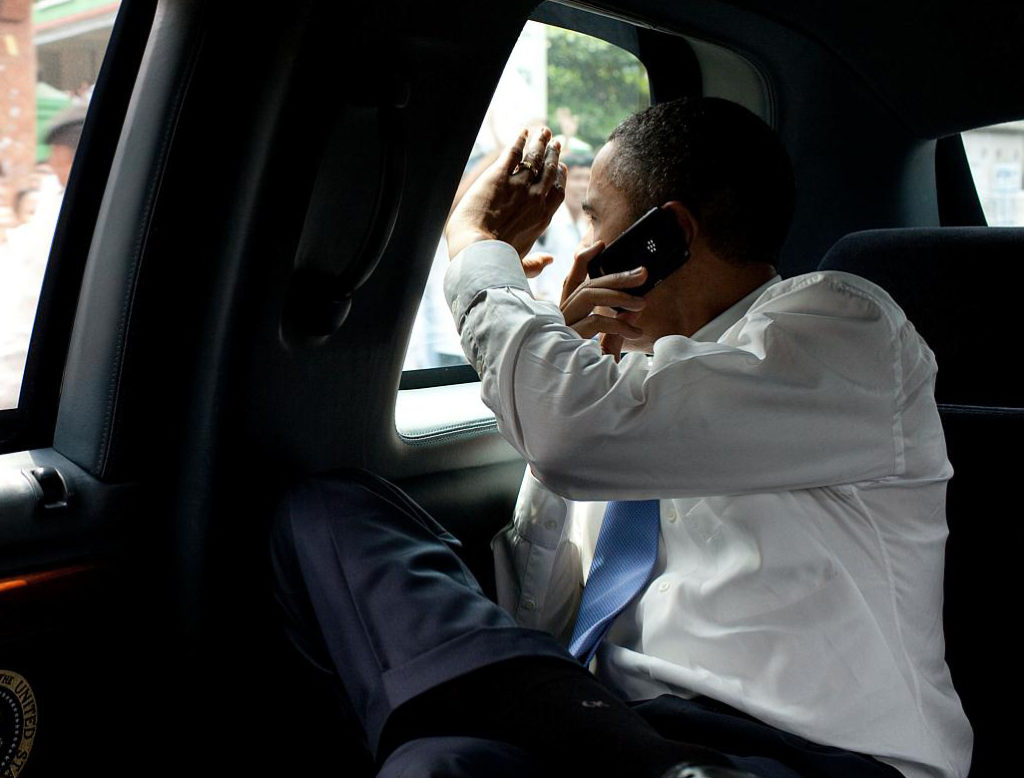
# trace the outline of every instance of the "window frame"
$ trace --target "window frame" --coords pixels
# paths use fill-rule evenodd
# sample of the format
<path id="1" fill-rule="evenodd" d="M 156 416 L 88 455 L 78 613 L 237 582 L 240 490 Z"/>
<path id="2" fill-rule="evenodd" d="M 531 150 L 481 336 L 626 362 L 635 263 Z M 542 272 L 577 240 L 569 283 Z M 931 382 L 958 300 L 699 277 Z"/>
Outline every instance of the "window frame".
<path id="1" fill-rule="evenodd" d="M 969 164 L 962 136 L 958 134 L 937 139 L 935 146 L 935 167 L 936 191 L 939 214 L 939 225 L 944 226 L 988 226 L 986 218 Z"/>
<path id="2" fill-rule="evenodd" d="M 700 69 L 695 56 L 685 38 L 647 29 L 639 24 L 548 0 L 534 9 L 527 20 L 591 36 L 630 53 L 643 65 L 647 73 L 652 105 L 655 101 L 655 90 L 651 66 L 641 55 L 643 36 L 652 34 L 658 37 L 647 40 L 669 39 L 689 53 L 691 59 L 686 63 L 696 71 L 696 81 L 691 76 L 686 80 L 687 88 L 700 89 Z M 399 388 L 399 392 L 475 382 L 480 380 L 472 365 L 465 364 L 453 366 L 402 370 Z M 646 56 L 652 61 L 662 63 L 659 72 L 665 72 L 663 48 L 648 43 Z M 662 86 L 662 92 L 669 92 L 668 86 Z"/>
<path id="3" fill-rule="evenodd" d="M 766 72 L 742 53 L 712 41 L 688 36 L 681 32 L 661 29 L 646 22 L 567 3 L 548 0 L 535 8 L 529 20 L 598 38 L 635 56 L 646 69 L 652 105 L 689 94 L 707 94 L 726 97 L 746 105 L 772 126 L 776 125 L 774 91 Z M 396 399 L 396 419 L 407 415 L 407 405 L 416 402 L 410 392 L 479 382 L 479 377 L 469 364 L 452 367 L 430 368 L 402 371 Z M 494 422 L 487 424 L 479 417 L 461 427 L 446 417 L 443 401 L 417 428 L 448 431 L 446 436 L 436 431 L 427 436 L 396 426 L 399 437 L 407 444 L 414 445 L 487 434 L 495 430 Z M 710 56 L 723 72 L 715 72 L 710 79 L 701 67 Z M 735 79 L 743 83 L 733 84 L 729 79 Z"/>

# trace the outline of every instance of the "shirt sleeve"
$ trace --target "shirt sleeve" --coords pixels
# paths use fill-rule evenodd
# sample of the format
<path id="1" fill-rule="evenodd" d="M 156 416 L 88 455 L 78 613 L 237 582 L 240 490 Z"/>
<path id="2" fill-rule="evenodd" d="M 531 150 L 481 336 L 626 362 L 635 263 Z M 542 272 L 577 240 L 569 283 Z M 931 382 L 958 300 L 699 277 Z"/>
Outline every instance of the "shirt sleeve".
<path id="1" fill-rule="evenodd" d="M 481 376 L 483 401 L 495 412 L 500 433 L 526 458 L 538 479 L 558 495 L 577 500 L 665 498 L 787 490 L 882 479 L 900 474 L 903 464 L 900 419 L 906 324 L 896 306 L 889 306 L 845 274 L 811 274 L 775 284 L 714 344 L 677 335 L 656 342 L 653 356 L 628 354 L 618 363 L 566 325 L 557 306 L 532 299 L 516 251 L 506 244 L 488 240 L 470 246 L 448 267 L 446 289 L 468 358 Z"/>
<path id="2" fill-rule="evenodd" d="M 528 466 L 525 473 L 512 521 L 496 535 L 491 544 L 494 555 L 498 603 L 510 613 L 521 626 L 549 631 L 566 646 L 569 642 L 582 590 L 581 566 L 579 549 L 569 538 L 569 507 L 566 500 L 550 492 L 533 477 Z"/>

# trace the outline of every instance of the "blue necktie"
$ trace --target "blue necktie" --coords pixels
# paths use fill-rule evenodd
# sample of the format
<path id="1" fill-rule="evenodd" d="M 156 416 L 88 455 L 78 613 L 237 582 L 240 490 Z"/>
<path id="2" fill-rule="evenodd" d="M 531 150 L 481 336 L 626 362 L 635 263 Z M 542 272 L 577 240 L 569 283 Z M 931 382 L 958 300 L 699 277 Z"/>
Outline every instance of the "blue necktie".
<path id="1" fill-rule="evenodd" d="M 659 500 L 613 501 L 608 503 L 596 546 L 590 571 L 582 598 L 569 648 L 570 653 L 585 664 L 589 663 L 615 618 L 642 589 L 649 579 L 657 557 L 660 525 Z"/>

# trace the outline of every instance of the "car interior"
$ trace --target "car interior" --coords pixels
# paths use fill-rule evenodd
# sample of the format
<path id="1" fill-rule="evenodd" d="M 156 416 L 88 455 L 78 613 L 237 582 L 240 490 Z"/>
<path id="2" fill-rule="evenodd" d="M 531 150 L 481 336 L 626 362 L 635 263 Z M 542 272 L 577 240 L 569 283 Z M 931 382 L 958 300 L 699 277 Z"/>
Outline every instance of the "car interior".
<path id="1" fill-rule="evenodd" d="M 987 226 L 960 133 L 1024 117 L 1024 7 L 986 0 L 969 6 L 859 0 L 616 0 L 342 4 L 317 0 L 255 5 L 207 0 L 122 0 L 96 84 L 47 264 L 17 407 L 0 410 L 0 669 L 31 683 L 39 718 L 20 775 L 273 771 L 297 775 L 370 776 L 374 767 L 360 736 L 340 715 L 331 678 L 309 667 L 285 639 L 272 593 L 267 532 L 283 491 L 302 477 L 356 466 L 395 481 L 463 542 L 465 559 L 489 594 L 495 589 L 489 540 L 511 517 L 525 462 L 499 435 L 466 364 L 402 369 L 443 227 L 507 60 L 528 21 L 587 34 L 629 52 L 645 67 L 652 103 L 701 93 L 735 99 L 777 130 L 792 157 L 797 183 L 797 209 L 778 269 L 786 277 L 828 267 L 875 280 L 901 304 L 938 357 L 937 394 L 955 474 L 949 488 L 945 615 L 947 662 L 976 736 L 971 778 L 987 778 L 1013 768 L 1013 704 L 1023 693 L 1012 626 L 1022 530 L 1013 518 L 1014 446 L 1024 426 L 1024 391 L 1013 355 L 1016 283 L 1024 281 L 1024 230 Z"/>

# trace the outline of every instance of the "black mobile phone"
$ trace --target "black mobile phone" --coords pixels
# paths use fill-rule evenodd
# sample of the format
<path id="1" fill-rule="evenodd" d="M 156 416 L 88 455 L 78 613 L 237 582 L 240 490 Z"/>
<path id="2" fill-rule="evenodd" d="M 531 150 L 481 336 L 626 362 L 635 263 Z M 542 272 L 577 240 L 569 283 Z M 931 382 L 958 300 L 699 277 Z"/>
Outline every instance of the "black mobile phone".
<path id="1" fill-rule="evenodd" d="M 588 275 L 592 278 L 633 269 L 643 265 L 648 271 L 647 281 L 641 286 L 622 290 L 634 295 L 643 296 L 675 270 L 686 262 L 690 254 L 685 235 L 672 210 L 656 207 L 647 212 L 604 248 L 588 265 Z"/>

